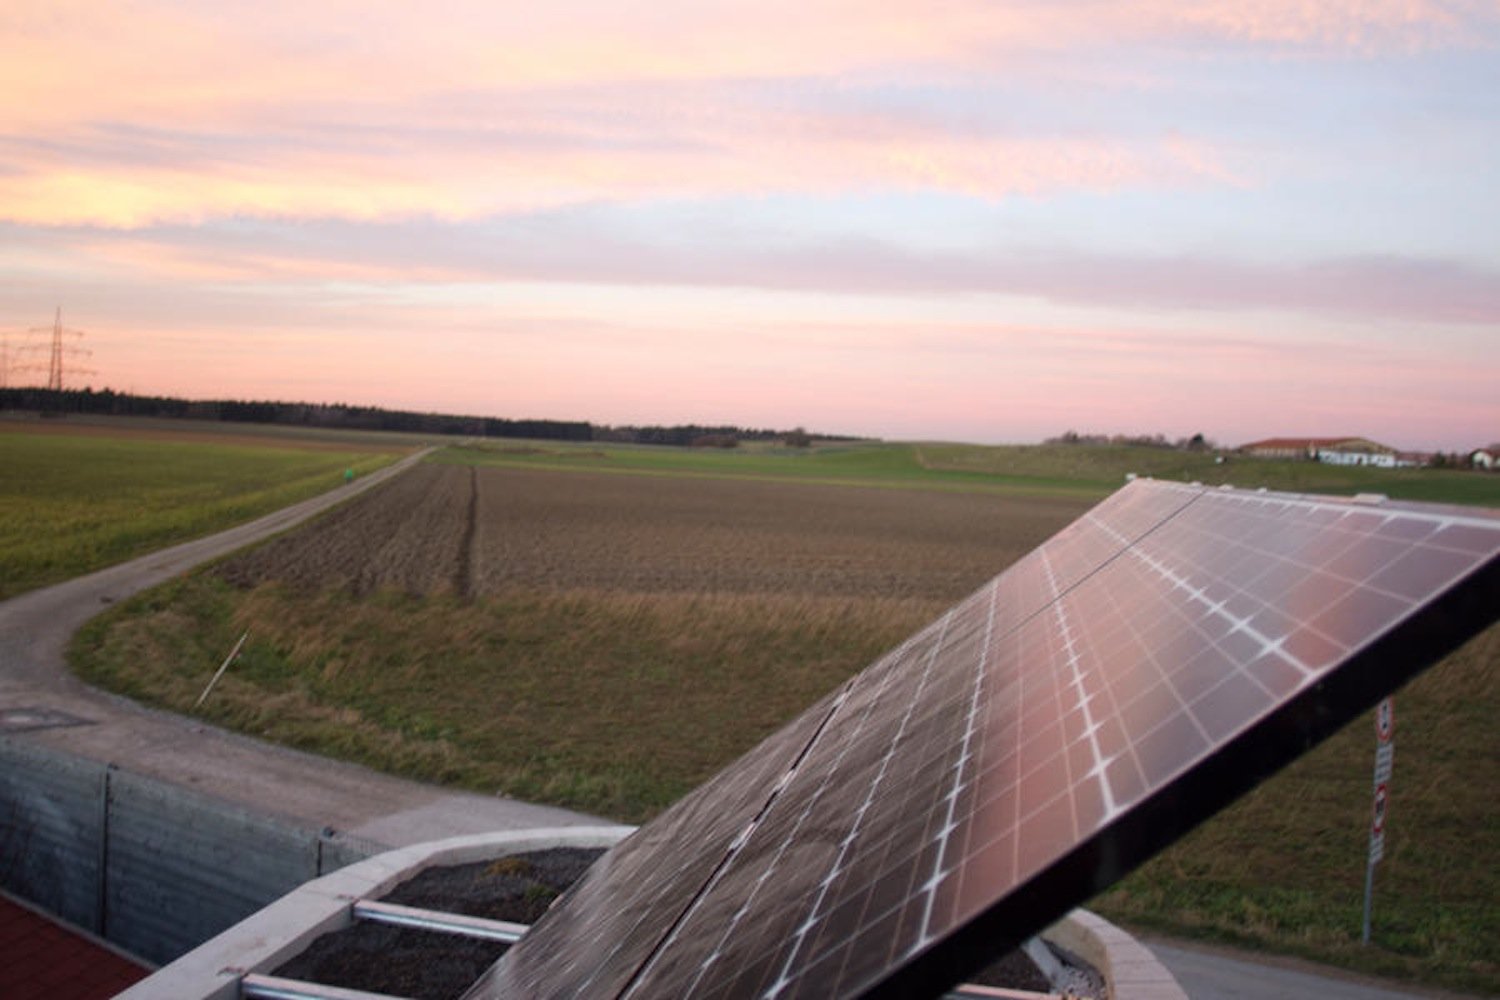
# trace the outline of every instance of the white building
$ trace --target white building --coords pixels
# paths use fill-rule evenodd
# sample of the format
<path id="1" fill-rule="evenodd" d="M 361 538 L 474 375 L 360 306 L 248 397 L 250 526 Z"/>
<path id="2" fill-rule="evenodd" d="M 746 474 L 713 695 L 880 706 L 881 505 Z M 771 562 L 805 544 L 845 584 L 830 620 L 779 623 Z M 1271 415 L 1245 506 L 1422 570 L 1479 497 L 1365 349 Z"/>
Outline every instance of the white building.
<path id="1" fill-rule="evenodd" d="M 1273 438 L 1244 445 L 1242 450 L 1252 455 L 1271 458 L 1306 458 L 1329 464 L 1349 466 L 1373 466 L 1391 468 L 1416 464 L 1399 456 L 1395 449 L 1367 439 L 1355 437 L 1338 438 Z"/>

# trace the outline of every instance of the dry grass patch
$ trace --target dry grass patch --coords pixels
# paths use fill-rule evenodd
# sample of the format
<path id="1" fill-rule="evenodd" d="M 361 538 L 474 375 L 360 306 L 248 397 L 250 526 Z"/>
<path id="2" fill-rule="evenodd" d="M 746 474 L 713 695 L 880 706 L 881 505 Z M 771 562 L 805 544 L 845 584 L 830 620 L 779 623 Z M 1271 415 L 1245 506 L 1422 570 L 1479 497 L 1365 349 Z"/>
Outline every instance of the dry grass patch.
<path id="1" fill-rule="evenodd" d="M 252 632 L 245 651 L 210 698 L 204 714 L 213 721 L 306 749 L 358 760 L 410 776 L 578 808 L 627 821 L 642 821 L 692 788 L 939 613 L 942 603 L 918 599 L 878 600 L 772 595 L 711 595 L 512 591 L 473 602 L 383 592 L 361 601 L 339 591 L 307 595 L 269 584 L 241 593 L 208 576 L 198 576 L 155 593 L 147 606 L 125 606 L 90 625 L 74 648 L 80 668 L 90 679 L 162 706 L 186 712 L 240 630 Z"/>

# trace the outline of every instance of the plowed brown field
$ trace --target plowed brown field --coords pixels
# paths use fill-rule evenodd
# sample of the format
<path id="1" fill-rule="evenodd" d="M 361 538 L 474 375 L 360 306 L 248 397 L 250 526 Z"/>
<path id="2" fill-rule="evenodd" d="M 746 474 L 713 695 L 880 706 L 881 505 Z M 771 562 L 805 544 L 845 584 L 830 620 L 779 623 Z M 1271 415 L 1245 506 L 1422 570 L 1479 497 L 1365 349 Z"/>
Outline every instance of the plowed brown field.
<path id="1" fill-rule="evenodd" d="M 388 588 L 421 595 L 454 592 L 476 598 L 514 587 L 601 590 L 641 593 L 769 593 L 829 596 L 958 599 L 1079 514 L 1086 504 L 927 491 L 427 464 L 322 520 L 223 564 L 219 575 L 243 587 L 273 580 L 301 588 L 346 588 L 358 594 Z"/>

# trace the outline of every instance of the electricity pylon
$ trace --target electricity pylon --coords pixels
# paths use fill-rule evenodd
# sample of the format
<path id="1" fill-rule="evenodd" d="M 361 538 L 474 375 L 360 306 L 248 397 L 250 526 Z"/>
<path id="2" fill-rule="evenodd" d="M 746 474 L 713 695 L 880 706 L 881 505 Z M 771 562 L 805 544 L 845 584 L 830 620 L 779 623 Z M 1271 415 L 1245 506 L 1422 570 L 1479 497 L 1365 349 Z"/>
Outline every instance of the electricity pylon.
<path id="1" fill-rule="evenodd" d="M 59 305 L 56 311 L 54 323 L 51 327 L 36 327 L 29 329 L 30 334 L 51 334 L 46 389 L 62 391 L 64 383 L 65 359 L 91 356 L 91 352 L 83 348 L 65 344 L 65 338 L 82 338 L 85 331 L 65 328 L 61 325 L 61 310 Z M 94 370 L 68 364 L 66 369 L 76 374 L 92 374 Z M 39 362 L 17 366 L 15 370 L 39 370 Z M 34 350 L 42 345 L 34 345 Z"/>

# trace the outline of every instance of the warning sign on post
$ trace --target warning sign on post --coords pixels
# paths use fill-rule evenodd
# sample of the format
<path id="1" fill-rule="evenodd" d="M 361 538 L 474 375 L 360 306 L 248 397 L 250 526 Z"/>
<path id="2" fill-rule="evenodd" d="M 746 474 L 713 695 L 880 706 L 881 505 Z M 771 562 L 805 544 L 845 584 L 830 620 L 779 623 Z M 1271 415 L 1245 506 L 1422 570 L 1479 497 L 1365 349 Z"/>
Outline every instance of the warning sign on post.
<path id="1" fill-rule="evenodd" d="M 1368 865 L 1373 866 L 1384 857 L 1384 833 L 1388 808 L 1389 788 L 1393 768 L 1394 748 L 1394 709 L 1392 699 L 1386 698 L 1379 703 L 1375 716 L 1377 743 L 1373 781 L 1374 788 Z"/>
<path id="2" fill-rule="evenodd" d="M 1392 773 L 1394 752 L 1394 713 L 1393 700 L 1387 697 L 1378 704 L 1375 716 L 1377 743 L 1375 761 L 1373 802 L 1371 816 L 1369 848 L 1366 870 L 1362 940 L 1368 945 L 1371 933 L 1371 914 L 1375 867 L 1384 857 L 1384 835 L 1389 804 L 1389 785 Z"/>
<path id="3" fill-rule="evenodd" d="M 1391 698 L 1385 698 L 1378 705 L 1376 715 L 1376 724 L 1377 738 L 1380 745 L 1386 745 L 1392 741 L 1394 729 L 1394 713 L 1393 702 Z"/>
<path id="4" fill-rule="evenodd" d="M 1373 865 L 1383 858 L 1385 825 L 1388 803 L 1388 786 L 1384 783 L 1376 785 L 1373 805 L 1370 838 L 1369 864 Z"/>
<path id="5" fill-rule="evenodd" d="M 1374 778 L 1374 786 L 1378 787 L 1389 784 L 1393 768 L 1394 744 L 1386 744 L 1377 748 Z"/>

